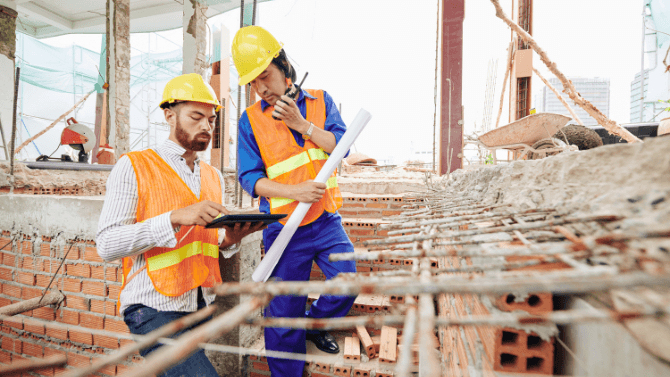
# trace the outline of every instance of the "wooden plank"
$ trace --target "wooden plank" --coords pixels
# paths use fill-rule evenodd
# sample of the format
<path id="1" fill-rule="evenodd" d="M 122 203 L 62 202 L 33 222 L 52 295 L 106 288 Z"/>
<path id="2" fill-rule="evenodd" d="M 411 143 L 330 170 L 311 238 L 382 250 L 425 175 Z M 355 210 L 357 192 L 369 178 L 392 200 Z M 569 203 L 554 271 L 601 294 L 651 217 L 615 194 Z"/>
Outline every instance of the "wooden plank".
<path id="1" fill-rule="evenodd" d="M 393 327 L 383 326 L 381 334 L 381 339 L 379 356 L 380 362 L 395 363 L 397 356 L 396 352 L 397 350 L 397 329 Z"/>
<path id="2" fill-rule="evenodd" d="M 362 343 L 368 357 L 371 359 L 375 357 L 375 351 L 373 343 L 371 338 L 364 326 L 356 326 L 358 337 Z"/>

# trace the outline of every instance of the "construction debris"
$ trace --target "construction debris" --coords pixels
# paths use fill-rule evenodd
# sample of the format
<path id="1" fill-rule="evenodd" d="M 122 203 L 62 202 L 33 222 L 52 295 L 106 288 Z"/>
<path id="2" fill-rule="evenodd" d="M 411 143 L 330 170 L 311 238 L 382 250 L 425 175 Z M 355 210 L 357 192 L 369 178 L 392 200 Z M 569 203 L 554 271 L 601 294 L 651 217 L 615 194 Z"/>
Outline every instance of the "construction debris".
<path id="1" fill-rule="evenodd" d="M 496 16 L 500 18 L 525 42 L 537 53 L 542 61 L 548 68 L 562 83 L 564 87 L 564 91 L 575 103 L 581 107 L 602 126 L 612 134 L 619 136 L 630 143 L 641 142 L 641 140 L 606 116 L 591 103 L 579 94 L 570 80 L 557 68 L 556 63 L 550 60 L 546 52 L 540 48 L 536 41 L 524 30 L 507 16 L 500 5 L 498 0 L 490 0 L 496 9 Z"/>

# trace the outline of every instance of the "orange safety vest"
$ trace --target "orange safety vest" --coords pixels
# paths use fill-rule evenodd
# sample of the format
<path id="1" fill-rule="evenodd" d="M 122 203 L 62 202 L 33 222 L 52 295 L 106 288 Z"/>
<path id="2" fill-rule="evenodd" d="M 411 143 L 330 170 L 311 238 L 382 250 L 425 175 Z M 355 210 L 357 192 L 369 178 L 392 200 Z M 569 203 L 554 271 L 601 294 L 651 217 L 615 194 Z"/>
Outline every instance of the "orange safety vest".
<path id="1" fill-rule="evenodd" d="M 301 183 L 316 177 L 328 158 L 327 154 L 311 140 L 305 140 L 304 147 L 299 146 L 290 130 L 283 121 L 277 121 L 272 118 L 273 107 L 269 106 L 263 112 L 260 101 L 246 109 L 247 114 L 265 166 L 268 179 L 278 183 L 293 185 Z M 327 180 L 327 191 L 318 203 L 313 203 L 300 226 L 308 224 L 314 221 L 325 211 L 335 213 L 342 205 L 342 198 L 337 182 L 336 173 Z M 322 130 L 325 126 L 326 112 L 323 90 L 307 90 L 315 99 L 305 97 L 306 103 L 306 119 Z M 289 214 L 280 222 L 284 225 L 298 204 L 296 200 L 278 197 L 268 198 L 272 214 Z"/>
<path id="2" fill-rule="evenodd" d="M 200 226 L 196 226 L 175 248 L 156 247 L 144 252 L 147 272 L 156 290 L 165 296 L 179 296 L 199 286 L 211 287 L 222 282 L 218 261 L 219 255 L 217 229 L 206 229 Z M 143 151 L 127 153 L 134 169 L 138 184 L 138 200 L 136 221 L 141 222 L 172 210 L 182 208 L 206 200 L 221 203 L 222 194 L 219 177 L 214 168 L 204 162 L 200 162 L 201 183 L 200 198 L 195 195 L 171 167 L 154 150 L 148 149 Z M 123 261 L 123 275 L 122 290 L 139 270 L 128 279 L 128 274 L 133 264 L 134 257 L 125 257 Z M 179 242 L 192 227 L 183 225 L 175 237 Z"/>

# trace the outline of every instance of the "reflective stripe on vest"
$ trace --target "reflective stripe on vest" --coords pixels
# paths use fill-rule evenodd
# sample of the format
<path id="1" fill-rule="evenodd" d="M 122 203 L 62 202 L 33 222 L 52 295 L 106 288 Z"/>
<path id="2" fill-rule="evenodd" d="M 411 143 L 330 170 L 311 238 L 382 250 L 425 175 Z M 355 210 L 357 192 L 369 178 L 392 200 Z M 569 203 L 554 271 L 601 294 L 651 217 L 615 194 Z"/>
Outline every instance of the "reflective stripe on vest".
<path id="1" fill-rule="evenodd" d="M 307 151 L 303 152 L 271 166 L 267 168 L 267 176 L 269 179 L 273 179 L 283 174 L 285 174 L 311 162 L 315 160 L 328 160 L 328 155 L 320 148 L 312 148 Z"/>
<path id="2" fill-rule="evenodd" d="M 149 272 L 155 271 L 172 266 L 176 265 L 187 258 L 195 255 L 202 254 L 206 256 L 217 258 L 218 256 L 218 246 L 198 241 L 196 241 L 180 248 L 148 258 L 147 259 L 149 268 L 148 269 Z"/>
<path id="3" fill-rule="evenodd" d="M 274 209 L 291 203 L 295 201 L 296 200 L 286 198 L 276 197 L 274 198 L 270 198 L 270 205 L 271 209 Z M 327 189 L 331 189 L 337 187 L 338 187 L 337 179 L 336 176 L 333 176 L 328 179 L 326 183 L 327 185 Z"/>

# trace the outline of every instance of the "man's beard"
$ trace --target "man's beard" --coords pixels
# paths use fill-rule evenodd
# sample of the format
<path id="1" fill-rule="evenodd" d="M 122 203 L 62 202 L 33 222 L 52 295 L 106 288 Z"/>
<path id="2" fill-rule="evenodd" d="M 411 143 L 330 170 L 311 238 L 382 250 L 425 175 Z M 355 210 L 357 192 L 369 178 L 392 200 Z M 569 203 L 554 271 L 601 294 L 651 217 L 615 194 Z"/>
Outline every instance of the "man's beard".
<path id="1" fill-rule="evenodd" d="M 210 133 L 203 132 L 198 134 L 191 140 L 188 139 L 189 135 L 182 127 L 178 119 L 177 118 L 176 125 L 176 137 L 179 142 L 181 146 L 188 150 L 196 151 L 197 152 L 206 150 L 208 146 L 211 139 Z M 207 136 L 207 141 L 199 141 L 195 139 L 201 136 Z"/>

